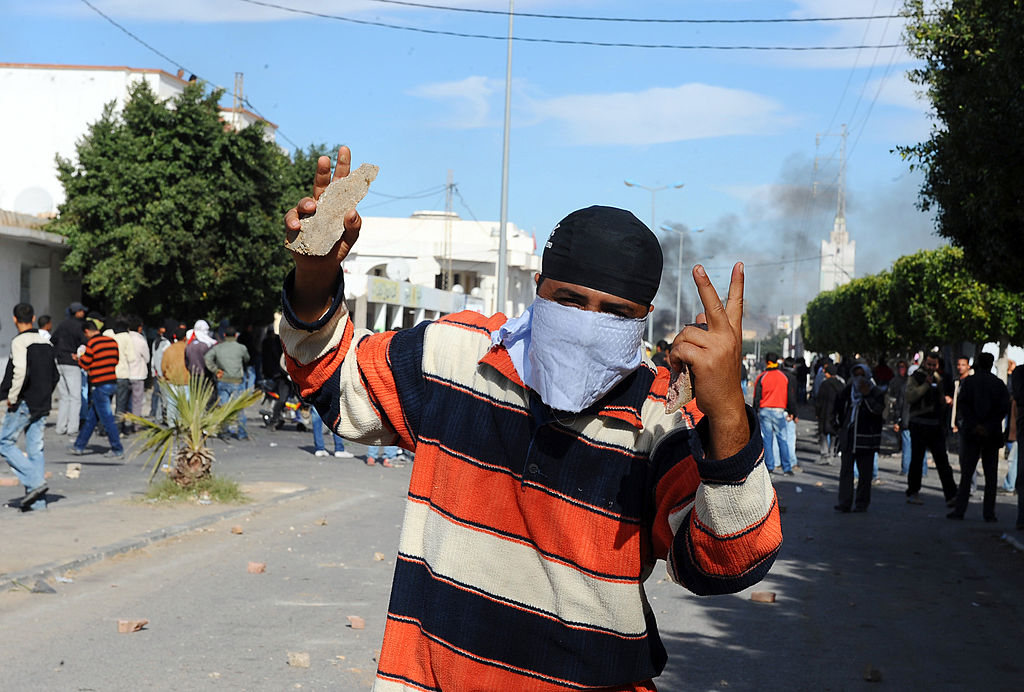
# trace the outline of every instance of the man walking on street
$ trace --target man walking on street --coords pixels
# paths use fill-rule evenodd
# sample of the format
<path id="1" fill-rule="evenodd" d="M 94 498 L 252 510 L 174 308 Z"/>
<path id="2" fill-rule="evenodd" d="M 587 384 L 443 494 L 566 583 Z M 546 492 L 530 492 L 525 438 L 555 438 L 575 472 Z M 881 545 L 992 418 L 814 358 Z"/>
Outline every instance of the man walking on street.
<path id="1" fill-rule="evenodd" d="M 26 493 L 19 506 L 22 512 L 46 508 L 45 496 L 46 492 L 43 446 L 43 434 L 51 403 L 51 398 L 59 379 L 53 347 L 48 339 L 33 328 L 34 308 L 25 302 L 14 306 L 14 323 L 18 333 L 11 342 L 11 353 L 0 389 L 0 397 L 7 403 L 7 412 L 0 427 L 0 453 L 15 472 Z M 24 431 L 26 452 L 17 448 L 17 440 Z"/>
<path id="2" fill-rule="evenodd" d="M 777 443 L 783 473 L 788 476 L 795 476 L 788 439 L 787 422 L 796 420 L 796 405 L 795 386 L 793 380 L 780 370 L 778 354 L 768 353 L 766 357 L 766 368 L 755 380 L 752 404 L 759 420 L 763 442 L 765 466 L 770 473 L 774 471 L 775 465 L 773 442 Z"/>
<path id="3" fill-rule="evenodd" d="M 863 361 L 851 367 L 851 380 L 839 395 L 836 406 L 836 418 L 841 421 L 840 444 L 842 461 L 840 470 L 838 503 L 834 509 L 843 513 L 866 511 L 870 501 L 873 461 L 880 447 L 885 395 L 885 389 L 877 386 L 873 379 L 870 367 Z M 859 471 L 856 493 L 854 500 L 854 468 L 855 464 Z"/>
<path id="4" fill-rule="evenodd" d="M 942 378 L 939 373 L 939 357 L 937 352 L 930 352 L 925 357 L 922 365 L 909 377 L 906 388 L 906 397 L 909 407 L 909 421 L 912 457 L 908 474 L 906 494 L 908 504 L 924 504 L 919 496 L 925 451 L 931 452 L 942 486 L 943 493 L 948 506 L 952 506 L 957 494 L 957 488 L 946 450 L 944 429 L 946 412 Z"/>
<path id="5" fill-rule="evenodd" d="M 237 330 L 231 326 L 227 326 L 224 331 L 224 340 L 205 352 L 204 359 L 206 369 L 215 374 L 218 399 L 221 404 L 226 403 L 232 395 L 241 393 L 244 387 L 245 369 L 249 361 L 248 349 L 237 341 Z M 239 415 L 235 434 L 238 440 L 248 439 L 245 414 L 243 410 Z"/>
<path id="6" fill-rule="evenodd" d="M 839 395 L 843 391 L 845 384 L 841 378 L 836 375 L 835 365 L 829 364 L 822 368 L 824 376 L 814 400 L 816 417 L 818 424 L 819 452 L 819 464 L 830 465 L 836 459 L 838 446 L 836 436 L 838 432 L 835 423 L 835 414 Z"/>
<path id="7" fill-rule="evenodd" d="M 77 360 L 82 369 L 86 371 L 90 388 L 89 405 L 85 420 L 74 443 L 68 450 L 72 455 L 82 455 L 97 424 L 102 424 L 109 440 L 110 449 L 104 456 L 121 459 L 124 455 L 117 424 L 111 409 L 111 398 L 116 394 L 117 388 L 116 368 L 119 356 L 117 344 L 113 338 L 100 333 L 103 326 L 98 320 L 90 319 L 86 321 L 85 334 L 88 339 L 84 353 Z"/>
<path id="8" fill-rule="evenodd" d="M 952 519 L 963 519 L 969 502 L 972 481 L 980 456 L 984 471 L 983 517 L 986 522 L 995 522 L 998 456 L 1003 443 L 1003 423 L 1010 409 L 1008 390 L 1000 378 L 991 372 L 994 359 L 991 353 L 981 353 L 975 359 L 974 374 L 966 377 L 958 388 L 961 444 L 960 467 L 961 476 L 954 510 L 946 516 Z"/>
<path id="9" fill-rule="evenodd" d="M 58 325 L 51 335 L 51 341 L 54 347 L 56 360 L 60 375 L 56 429 L 57 434 L 76 436 L 78 432 L 82 399 L 82 372 L 75 359 L 79 348 L 87 342 L 84 333 L 84 319 L 87 311 L 87 307 L 77 301 L 69 306 L 69 316 Z"/>

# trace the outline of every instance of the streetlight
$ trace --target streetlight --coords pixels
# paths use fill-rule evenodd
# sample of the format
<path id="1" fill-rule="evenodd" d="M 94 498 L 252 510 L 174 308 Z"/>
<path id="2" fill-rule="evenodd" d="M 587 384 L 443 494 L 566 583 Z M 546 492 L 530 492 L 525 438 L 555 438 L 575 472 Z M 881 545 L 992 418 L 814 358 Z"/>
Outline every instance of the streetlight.
<path id="1" fill-rule="evenodd" d="M 681 286 L 683 282 L 682 271 L 683 242 L 684 236 L 683 230 L 663 224 L 660 229 L 664 231 L 676 232 L 679 237 L 679 247 L 677 265 L 676 315 L 675 328 L 676 335 L 680 331 L 681 325 Z M 705 229 L 688 229 L 694 233 L 703 233 Z"/>
<path id="2" fill-rule="evenodd" d="M 669 185 L 654 187 L 649 187 L 628 179 L 623 182 L 628 187 L 635 187 L 646 190 L 651 193 L 651 222 L 650 227 L 653 231 L 655 227 L 655 203 L 656 193 L 668 189 L 678 189 L 684 187 L 685 183 L 679 182 Z M 648 319 L 648 341 L 653 345 L 653 320 Z M 678 322 L 678 307 L 677 309 L 677 324 Z"/>

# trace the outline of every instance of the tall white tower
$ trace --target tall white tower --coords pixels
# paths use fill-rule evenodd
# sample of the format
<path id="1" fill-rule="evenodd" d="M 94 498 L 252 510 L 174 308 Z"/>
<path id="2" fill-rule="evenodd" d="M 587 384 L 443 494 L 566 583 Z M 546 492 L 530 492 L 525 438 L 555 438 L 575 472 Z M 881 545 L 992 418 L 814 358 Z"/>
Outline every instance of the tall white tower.
<path id="1" fill-rule="evenodd" d="M 846 227 L 845 208 L 845 181 L 846 165 L 845 156 L 847 131 L 845 123 L 842 127 L 840 150 L 839 175 L 837 189 L 837 209 L 833 227 L 829 239 L 821 241 L 819 284 L 819 291 L 828 291 L 850 282 L 854 278 L 855 266 L 855 241 L 850 240 Z"/>

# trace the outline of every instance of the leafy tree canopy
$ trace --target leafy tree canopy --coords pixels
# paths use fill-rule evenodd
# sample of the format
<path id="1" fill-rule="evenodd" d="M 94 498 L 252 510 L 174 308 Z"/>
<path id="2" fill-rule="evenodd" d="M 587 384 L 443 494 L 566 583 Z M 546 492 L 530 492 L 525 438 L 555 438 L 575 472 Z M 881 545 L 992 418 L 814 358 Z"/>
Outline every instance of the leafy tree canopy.
<path id="1" fill-rule="evenodd" d="M 67 195 L 58 219 L 47 228 L 66 235 L 71 249 L 64 266 L 67 271 L 81 272 L 88 295 L 105 313 L 134 312 L 153 321 L 170 315 L 182 319 L 230 317 L 236 323 L 267 321 L 278 303 L 281 284 L 290 264 L 282 243 L 282 213 L 296 202 L 294 180 L 305 174 L 307 191 L 313 174 L 299 171 L 275 144 L 264 139 L 264 128 L 259 124 L 237 131 L 225 126 L 218 110 L 219 91 L 207 92 L 202 84 L 192 84 L 170 102 L 160 102 L 144 81 L 133 87 L 121 112 L 111 103 L 76 146 L 77 162 L 57 157 L 58 173 Z"/>
<path id="2" fill-rule="evenodd" d="M 856 279 L 834 290 L 821 293 L 808 304 L 802 325 L 805 346 L 817 352 L 872 353 L 915 350 L 922 347 L 967 341 L 977 343 L 1004 340 L 1020 343 L 1024 340 L 1024 323 L 1021 312 L 1024 296 L 978 282 L 967 269 L 963 251 L 957 248 L 946 247 L 900 257 L 889 271 Z"/>
<path id="3" fill-rule="evenodd" d="M 924 170 L 925 176 L 918 203 L 922 209 L 936 209 L 937 232 L 962 249 L 968 267 L 987 282 L 1015 292 L 1024 291 L 1024 274 L 1011 259 L 1019 255 L 1024 237 L 1024 137 L 1020 125 L 1024 120 L 1024 0 L 940 0 L 937 4 L 920 0 L 905 0 L 904 13 L 910 18 L 905 36 L 911 53 L 924 61 L 924 66 L 910 73 L 911 80 L 925 87 L 936 120 L 928 140 L 913 146 L 899 148 L 900 154 Z"/>

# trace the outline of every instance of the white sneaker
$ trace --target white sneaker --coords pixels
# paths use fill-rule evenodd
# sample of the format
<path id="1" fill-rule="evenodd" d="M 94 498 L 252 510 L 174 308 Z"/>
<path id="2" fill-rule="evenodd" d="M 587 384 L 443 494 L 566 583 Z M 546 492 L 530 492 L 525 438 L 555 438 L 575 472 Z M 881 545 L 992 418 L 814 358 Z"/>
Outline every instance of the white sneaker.
<path id="1" fill-rule="evenodd" d="M 319 449 L 314 452 L 315 457 L 326 457 L 330 454 L 324 449 Z"/>
<path id="2" fill-rule="evenodd" d="M 337 458 L 354 458 L 353 454 L 347 451 L 343 450 L 336 450 L 333 455 Z"/>

